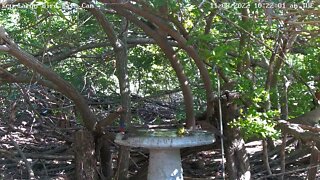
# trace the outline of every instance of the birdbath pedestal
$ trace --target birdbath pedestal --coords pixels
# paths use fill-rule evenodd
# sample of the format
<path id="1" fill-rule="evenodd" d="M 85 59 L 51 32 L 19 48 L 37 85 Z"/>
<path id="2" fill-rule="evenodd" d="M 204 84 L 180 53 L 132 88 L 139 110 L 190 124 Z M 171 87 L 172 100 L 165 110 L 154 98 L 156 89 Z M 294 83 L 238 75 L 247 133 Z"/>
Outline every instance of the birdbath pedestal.
<path id="1" fill-rule="evenodd" d="M 175 129 L 155 129 L 153 130 L 139 130 L 133 134 L 129 137 L 123 138 L 124 134 L 117 134 L 115 141 L 116 143 L 124 146 L 135 147 L 140 147 L 149 149 L 150 154 L 149 155 L 148 180 L 183 180 L 183 171 L 181 162 L 180 149 L 186 147 L 191 147 L 204 145 L 211 144 L 216 140 L 213 134 L 206 131 L 199 130 L 191 131 L 187 134 L 182 136 L 178 136 Z"/>

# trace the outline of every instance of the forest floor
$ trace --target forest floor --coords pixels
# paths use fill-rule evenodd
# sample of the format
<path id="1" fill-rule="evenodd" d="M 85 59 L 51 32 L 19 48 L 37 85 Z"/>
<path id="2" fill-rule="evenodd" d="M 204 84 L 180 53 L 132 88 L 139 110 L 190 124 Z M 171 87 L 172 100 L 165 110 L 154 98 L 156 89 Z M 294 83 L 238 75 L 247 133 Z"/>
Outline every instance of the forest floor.
<path id="1" fill-rule="evenodd" d="M 0 119 L 0 179 L 8 180 L 13 179 L 30 179 L 30 177 L 37 179 L 73 179 L 75 167 L 74 162 L 73 136 L 74 132 L 82 128 L 74 121 L 70 121 L 68 126 L 61 124 L 59 119 L 53 119 L 57 117 L 44 115 L 36 120 L 29 114 L 25 114 L 27 111 L 16 113 L 8 113 L 5 118 Z M 182 162 L 185 179 L 222 179 L 222 174 L 221 151 L 218 144 L 215 148 L 205 151 L 196 152 L 182 157 Z M 269 151 L 270 167 L 275 176 L 268 176 L 266 169 L 262 161 L 262 150 L 261 141 L 251 141 L 246 144 L 250 162 L 252 179 L 278 179 L 280 171 L 279 149 L 280 143 L 276 142 L 277 146 L 275 150 Z M 307 147 L 296 148 L 295 143 L 287 143 L 286 152 L 286 174 L 285 179 L 306 179 L 310 158 L 311 149 Z M 133 149 L 131 154 L 130 165 L 130 174 L 134 175 L 141 166 L 140 162 L 147 163 L 148 154 L 145 150 L 139 149 Z M 173 111 L 169 109 L 162 109 L 158 107 L 154 111 L 150 108 L 137 109 L 137 113 L 142 113 L 152 112 L 151 116 L 172 118 Z M 114 144 L 114 162 L 116 162 L 118 145 Z M 147 114 L 142 119 L 156 119 Z M 158 116 L 159 111 L 163 111 L 163 117 Z M 320 173 L 318 173 L 318 177 L 320 180 Z"/>
<path id="2" fill-rule="evenodd" d="M 192 155 L 184 159 L 184 163 L 183 161 L 185 179 L 223 179 L 222 173 L 221 156 L 221 149 L 216 149 L 213 151 L 203 151 Z M 270 156 L 270 165 L 274 176 L 268 176 L 262 161 L 262 148 L 261 141 L 254 141 L 246 143 L 246 149 L 248 153 L 250 162 L 252 179 L 279 179 L 281 173 L 279 160 L 279 156 L 272 153 L 272 156 Z M 286 174 L 285 179 L 292 180 L 299 180 L 306 179 L 307 175 L 307 167 L 309 163 L 308 158 L 311 156 L 308 154 L 302 158 L 305 158 L 304 163 L 299 159 L 295 162 L 293 161 L 287 164 Z M 320 173 L 318 173 L 318 178 L 320 178 Z"/>
<path id="3" fill-rule="evenodd" d="M 63 129 L 50 127 L 46 125 L 33 123 L 32 127 L 27 121 L 11 124 L 1 122 L 0 129 L 0 179 L 29 179 L 31 173 L 37 179 L 70 179 L 74 171 L 74 158 L 72 146 L 72 140 L 71 135 L 78 128 L 67 128 Z M 185 179 L 222 179 L 221 149 L 213 149 L 215 150 L 197 152 L 182 158 Z M 251 171 L 253 179 L 274 179 L 268 178 L 261 159 L 262 155 L 262 147 L 260 141 L 253 141 L 246 144 L 247 150 L 250 157 Z M 294 160 L 288 158 L 286 179 L 305 179 L 310 155 L 309 153 L 305 153 L 304 155 Z M 274 174 L 280 173 L 279 156 L 277 153 L 270 151 L 270 166 Z M 139 156 L 146 158 L 148 154 L 144 151 L 133 150 L 131 161 L 135 162 Z M 136 168 L 135 169 L 139 169 L 139 164 L 132 163 Z M 289 153 L 293 147 L 287 147 L 287 152 Z M 113 160 L 116 161 L 116 153 Z M 274 176 L 275 179 L 280 176 Z M 130 173 L 134 174 L 134 170 Z M 320 179 L 320 174 L 317 175 Z M 115 150 L 117 149 L 115 144 Z"/>

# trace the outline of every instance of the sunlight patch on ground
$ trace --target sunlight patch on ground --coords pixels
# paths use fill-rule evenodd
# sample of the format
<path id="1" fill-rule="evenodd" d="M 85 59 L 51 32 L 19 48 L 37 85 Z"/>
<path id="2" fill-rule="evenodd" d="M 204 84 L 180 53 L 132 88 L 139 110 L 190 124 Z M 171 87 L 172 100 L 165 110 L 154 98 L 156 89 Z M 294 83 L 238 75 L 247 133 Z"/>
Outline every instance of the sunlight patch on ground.
<path id="1" fill-rule="evenodd" d="M 245 144 L 246 148 L 246 149 L 249 154 L 253 154 L 257 152 L 262 150 L 262 148 L 261 141 L 253 141 Z"/>

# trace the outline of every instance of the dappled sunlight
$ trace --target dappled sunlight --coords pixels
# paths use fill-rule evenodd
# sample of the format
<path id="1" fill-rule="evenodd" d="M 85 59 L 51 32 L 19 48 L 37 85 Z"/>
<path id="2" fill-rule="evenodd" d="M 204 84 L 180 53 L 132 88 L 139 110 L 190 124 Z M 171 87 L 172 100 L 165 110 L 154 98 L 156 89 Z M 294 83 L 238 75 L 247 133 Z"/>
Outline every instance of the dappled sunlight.
<path id="1" fill-rule="evenodd" d="M 21 1 L 1 0 L 0 8 L 0 179 L 146 179 L 150 180 L 209 179 L 319 179 L 320 106 L 319 43 L 319 3 L 294 1 L 289 2 L 253 1 L 246 2 L 222 1 L 173 1 L 105 0 L 88 2 L 78 1 Z"/>

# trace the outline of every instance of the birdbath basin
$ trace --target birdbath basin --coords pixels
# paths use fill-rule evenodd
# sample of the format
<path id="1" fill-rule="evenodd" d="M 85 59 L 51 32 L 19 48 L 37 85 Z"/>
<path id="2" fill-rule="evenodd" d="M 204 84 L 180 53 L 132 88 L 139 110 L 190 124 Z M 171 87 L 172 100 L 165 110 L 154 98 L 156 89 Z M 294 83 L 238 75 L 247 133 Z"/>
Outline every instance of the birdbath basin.
<path id="1" fill-rule="evenodd" d="M 115 141 L 118 144 L 125 146 L 136 147 L 148 148 L 150 153 L 149 156 L 148 180 L 183 180 L 183 171 L 181 162 L 180 149 L 186 147 L 191 147 L 205 145 L 213 143 L 216 140 L 213 134 L 209 132 L 200 130 L 191 131 L 187 134 L 181 136 L 177 134 L 175 129 L 156 129 L 152 130 L 138 130 L 127 138 L 123 138 L 124 134 L 117 134 Z"/>

